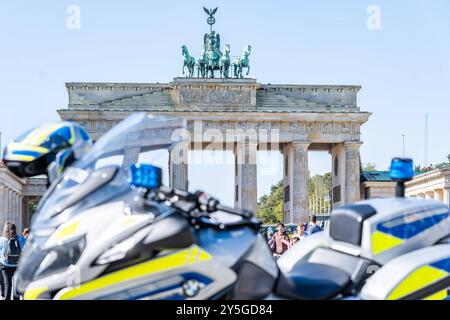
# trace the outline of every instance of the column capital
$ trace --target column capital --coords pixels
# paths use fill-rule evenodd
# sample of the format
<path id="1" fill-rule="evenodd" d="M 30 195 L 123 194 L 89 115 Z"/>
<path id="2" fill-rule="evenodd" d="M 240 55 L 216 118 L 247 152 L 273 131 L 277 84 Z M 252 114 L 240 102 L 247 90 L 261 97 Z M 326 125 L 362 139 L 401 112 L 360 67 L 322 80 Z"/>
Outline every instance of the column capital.
<path id="1" fill-rule="evenodd" d="M 258 141 L 254 139 L 248 139 L 250 140 L 244 139 L 240 139 L 235 142 L 237 146 L 243 147 L 247 145 L 251 146 L 258 145 Z"/>
<path id="2" fill-rule="evenodd" d="M 361 141 L 344 141 L 344 146 L 347 147 L 359 147 L 364 143 Z"/>
<path id="3" fill-rule="evenodd" d="M 311 141 L 307 140 L 294 140 L 289 143 L 295 148 L 302 148 L 306 149 L 310 147 Z"/>

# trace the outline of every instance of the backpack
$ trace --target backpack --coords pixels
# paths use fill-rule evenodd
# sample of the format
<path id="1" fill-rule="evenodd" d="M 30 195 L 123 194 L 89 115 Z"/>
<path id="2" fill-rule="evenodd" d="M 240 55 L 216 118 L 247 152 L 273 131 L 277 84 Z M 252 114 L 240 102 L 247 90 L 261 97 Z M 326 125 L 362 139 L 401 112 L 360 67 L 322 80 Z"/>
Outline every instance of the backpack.
<path id="1" fill-rule="evenodd" d="M 312 234 L 323 231 L 321 227 L 319 225 L 315 225 L 312 229 L 310 233 L 311 234 Z"/>
<path id="2" fill-rule="evenodd" d="M 14 238 L 10 238 L 7 243 L 7 251 L 5 257 L 7 259 L 5 259 L 8 264 L 17 265 L 19 261 L 21 250 L 18 238 L 16 237 Z"/>

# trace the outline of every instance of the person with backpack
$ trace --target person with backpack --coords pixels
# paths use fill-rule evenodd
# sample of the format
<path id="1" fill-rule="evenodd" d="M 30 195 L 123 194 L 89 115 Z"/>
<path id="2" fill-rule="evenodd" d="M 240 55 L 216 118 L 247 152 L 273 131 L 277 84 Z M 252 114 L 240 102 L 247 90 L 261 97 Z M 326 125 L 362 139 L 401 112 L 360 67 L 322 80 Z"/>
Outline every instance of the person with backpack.
<path id="1" fill-rule="evenodd" d="M 312 215 L 310 219 L 310 221 L 308 225 L 307 234 L 308 236 L 313 234 L 319 232 L 323 231 L 321 227 L 318 225 L 317 221 L 317 217 L 316 215 Z"/>
<path id="2" fill-rule="evenodd" d="M 12 296 L 12 279 L 18 265 L 20 257 L 23 247 L 23 242 L 17 234 L 17 228 L 15 224 L 10 222 L 6 222 L 4 226 L 3 232 L 3 236 L 0 240 L 0 266 L 3 279 L 3 296 L 5 300 L 11 300 Z"/>

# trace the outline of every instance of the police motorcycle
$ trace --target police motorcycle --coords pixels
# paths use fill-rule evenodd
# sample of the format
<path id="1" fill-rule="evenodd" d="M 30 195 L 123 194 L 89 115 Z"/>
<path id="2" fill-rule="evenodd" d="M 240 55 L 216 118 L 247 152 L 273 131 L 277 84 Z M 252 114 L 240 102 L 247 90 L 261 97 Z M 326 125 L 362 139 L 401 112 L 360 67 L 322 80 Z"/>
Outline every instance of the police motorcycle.
<path id="1" fill-rule="evenodd" d="M 395 198 L 366 200 L 334 209 L 331 215 L 328 231 L 313 235 L 287 252 L 277 261 L 280 272 L 275 294 L 295 299 L 362 299 L 373 300 L 436 299 L 441 300 L 450 298 L 450 221 L 449 208 L 441 202 L 421 199 L 405 198 L 405 183 L 414 176 L 412 159 L 393 158 L 391 165 L 390 176 L 397 184 Z"/>
<path id="2" fill-rule="evenodd" d="M 111 164 L 106 160 L 121 155 L 127 157 L 126 151 L 139 148 L 141 152 L 156 150 L 170 150 L 177 146 L 177 141 L 169 134 L 185 127 L 185 121 L 179 118 L 138 113 L 127 118 L 103 136 L 87 151 L 70 164 L 52 183 L 40 202 L 32 221 L 31 232 L 21 257 L 14 281 L 15 293 L 27 299 L 180 299 L 184 298 L 207 299 L 223 297 L 238 298 L 257 298 L 261 296 L 260 281 L 269 278 L 261 283 L 269 293 L 278 272 L 266 243 L 259 233 L 259 222 L 250 213 L 221 205 L 218 201 L 201 192 L 192 193 L 163 187 L 161 183 L 161 169 L 154 166 L 136 163 L 131 166 Z M 40 130 L 38 140 L 31 131 L 27 139 L 19 138 L 5 149 L 4 163 L 17 173 L 26 176 L 42 173 L 53 164 L 59 153 L 72 153 L 69 143 L 49 144 L 49 140 L 66 141 L 72 138 L 50 130 Z M 31 150 L 39 150 L 44 142 L 49 148 L 31 158 L 17 157 Z M 45 131 L 48 137 L 43 139 Z"/>
<path id="3" fill-rule="evenodd" d="M 201 192 L 192 193 L 163 187 L 161 183 L 161 169 L 150 165 L 134 164 L 130 169 L 113 165 L 95 167 L 99 160 L 139 145 L 145 139 L 152 136 L 152 129 L 183 127 L 179 119 L 141 114 L 135 114 L 121 123 L 96 142 L 93 148 L 64 172 L 50 188 L 40 204 L 32 225 L 32 231 L 15 277 L 15 290 L 27 299 L 269 299 L 275 298 L 308 299 L 324 299 L 358 297 L 371 299 L 404 298 L 421 292 L 413 298 L 432 297 L 443 297 L 448 278 L 449 244 L 440 244 L 449 234 L 448 208 L 437 202 L 402 198 L 365 201 L 337 209 L 333 212 L 329 231 L 316 234 L 294 247 L 275 262 L 265 241 L 258 231 L 260 223 L 248 212 L 225 207 L 216 200 Z M 399 160 L 393 163 L 392 173 L 400 185 L 410 177 L 412 163 Z M 147 149 L 173 148 L 174 142 L 156 141 L 152 144 L 146 143 Z M 417 269 L 429 278 L 419 282 L 421 287 L 409 278 Z M 434 268 L 443 278 L 428 277 Z M 404 295 L 391 295 L 394 290 L 409 291 Z M 385 274 L 380 281 L 369 281 L 380 273 Z M 421 250 L 427 251 L 418 260 L 415 251 Z"/>

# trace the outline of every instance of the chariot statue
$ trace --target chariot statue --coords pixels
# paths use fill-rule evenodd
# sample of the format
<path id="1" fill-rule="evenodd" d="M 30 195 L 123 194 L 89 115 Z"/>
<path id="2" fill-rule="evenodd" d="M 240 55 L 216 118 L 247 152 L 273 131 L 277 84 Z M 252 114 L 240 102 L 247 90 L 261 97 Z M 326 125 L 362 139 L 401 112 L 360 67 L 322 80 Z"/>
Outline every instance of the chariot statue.
<path id="1" fill-rule="evenodd" d="M 243 69 L 247 68 L 246 76 L 247 74 L 248 76 L 250 68 L 249 59 L 251 49 L 250 45 L 246 47 L 241 57 L 238 58 L 231 64 L 230 50 L 231 51 L 229 44 L 225 45 L 223 53 L 221 50 L 221 40 L 220 35 L 213 30 L 213 26 L 215 23 L 215 18 L 214 16 L 218 9 L 217 7 L 214 9 L 208 9 L 203 7 L 204 11 L 208 14 L 207 22 L 210 27 L 210 31 L 204 35 L 202 49 L 200 57 L 196 59 L 190 55 L 187 46 L 183 45 L 182 47 L 183 65 L 183 75 L 190 77 L 194 77 L 195 68 L 197 68 L 197 77 L 206 78 L 206 77 L 213 78 L 215 77 L 215 72 L 219 70 L 221 78 L 228 78 L 231 76 L 235 78 L 243 78 Z M 232 69 L 232 74 L 230 74 L 230 69 Z M 187 73 L 184 71 L 187 67 Z"/>

